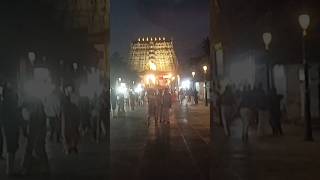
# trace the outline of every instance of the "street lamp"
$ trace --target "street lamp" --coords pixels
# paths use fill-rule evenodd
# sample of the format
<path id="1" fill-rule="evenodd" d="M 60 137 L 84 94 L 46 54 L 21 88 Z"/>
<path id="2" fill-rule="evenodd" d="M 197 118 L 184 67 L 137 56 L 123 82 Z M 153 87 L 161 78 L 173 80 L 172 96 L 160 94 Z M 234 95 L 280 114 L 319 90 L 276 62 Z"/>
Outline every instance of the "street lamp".
<path id="1" fill-rule="evenodd" d="M 299 23 L 303 31 L 302 32 L 302 53 L 304 69 L 305 91 L 305 105 L 304 103 L 305 109 L 304 107 L 305 111 L 305 140 L 309 141 L 313 141 L 312 130 L 311 120 L 310 103 L 309 76 L 309 72 L 308 63 L 306 59 L 305 42 L 305 38 L 307 34 L 307 30 L 310 24 L 310 16 L 306 14 L 303 14 L 299 16 Z"/>
<path id="2" fill-rule="evenodd" d="M 192 74 L 193 78 L 193 89 L 195 89 L 195 72 L 193 70 Z"/>
<path id="3" fill-rule="evenodd" d="M 265 32 L 267 33 L 263 33 L 263 38 L 262 36 L 265 45 L 265 49 L 267 52 L 267 54 L 269 50 L 269 46 L 272 40 L 272 34 L 269 32 Z M 266 62 L 266 69 L 267 73 L 266 71 L 267 79 L 266 79 L 267 81 L 267 91 L 271 90 L 270 89 L 270 62 L 268 59 Z"/>
<path id="4" fill-rule="evenodd" d="M 204 64 L 203 68 L 205 76 L 205 106 L 208 106 L 207 89 L 207 71 L 208 67 L 205 65 Z"/>

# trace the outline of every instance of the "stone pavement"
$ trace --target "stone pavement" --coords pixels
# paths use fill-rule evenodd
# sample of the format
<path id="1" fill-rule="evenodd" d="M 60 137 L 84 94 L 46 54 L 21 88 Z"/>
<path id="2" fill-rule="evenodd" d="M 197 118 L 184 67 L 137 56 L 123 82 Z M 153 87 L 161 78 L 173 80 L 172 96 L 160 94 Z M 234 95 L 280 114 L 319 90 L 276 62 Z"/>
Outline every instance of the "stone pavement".
<path id="1" fill-rule="evenodd" d="M 240 133 L 240 120 L 235 120 L 232 125 L 232 137 L 225 136 L 221 127 L 215 125 L 212 138 L 210 138 L 209 129 L 209 109 L 201 105 L 196 106 L 190 105 L 187 107 L 177 107 L 171 117 L 171 126 L 166 126 L 153 124 L 148 128 L 145 123 L 145 113 L 142 107 L 133 112 L 128 112 L 126 118 L 112 120 L 111 125 L 111 179 L 119 180 L 124 179 L 198 179 L 227 180 L 253 180 L 257 179 L 268 180 L 296 180 L 300 179 L 309 180 L 313 180 L 320 179 L 319 169 L 320 165 L 320 136 L 319 131 L 315 132 L 315 142 L 307 142 L 303 141 L 303 127 L 284 125 L 285 136 L 277 137 L 267 136 L 261 139 L 257 138 L 255 128 L 250 128 L 250 138 L 249 143 L 245 144 L 241 142 Z"/>
<path id="2" fill-rule="evenodd" d="M 43 180 L 41 179 L 64 180 L 71 180 L 75 179 L 80 180 L 94 180 L 107 179 L 108 157 L 108 147 L 107 143 L 103 142 L 99 144 L 94 143 L 92 139 L 88 136 L 86 136 L 81 139 L 79 150 L 79 154 L 72 154 L 68 155 L 64 154 L 62 144 L 54 143 L 48 141 L 46 149 L 48 153 L 51 172 L 51 176 L 42 176 L 38 175 L 19 177 L 10 177 L 10 178 L 5 175 L 5 161 L 0 161 L 0 180 L 15 179 L 28 179 L 32 180 L 36 179 Z M 22 159 L 26 143 L 25 138 L 22 137 L 20 141 L 20 148 L 17 154 L 16 165 L 19 170 Z"/>

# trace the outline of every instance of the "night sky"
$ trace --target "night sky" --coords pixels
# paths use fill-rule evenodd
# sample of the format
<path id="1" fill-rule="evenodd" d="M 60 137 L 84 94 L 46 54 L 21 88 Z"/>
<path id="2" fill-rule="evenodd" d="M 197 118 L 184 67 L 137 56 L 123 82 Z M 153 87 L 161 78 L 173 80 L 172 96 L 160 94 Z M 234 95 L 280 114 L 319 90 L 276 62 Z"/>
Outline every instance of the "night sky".
<path id="1" fill-rule="evenodd" d="M 191 57 L 201 55 L 201 43 L 204 38 L 208 36 L 209 26 L 209 4 L 208 0 L 111 0 L 111 53 L 118 52 L 127 60 L 130 42 L 140 37 L 154 36 L 155 37 L 163 36 L 169 38 L 173 38 L 177 55 L 180 62 L 187 60 Z"/>

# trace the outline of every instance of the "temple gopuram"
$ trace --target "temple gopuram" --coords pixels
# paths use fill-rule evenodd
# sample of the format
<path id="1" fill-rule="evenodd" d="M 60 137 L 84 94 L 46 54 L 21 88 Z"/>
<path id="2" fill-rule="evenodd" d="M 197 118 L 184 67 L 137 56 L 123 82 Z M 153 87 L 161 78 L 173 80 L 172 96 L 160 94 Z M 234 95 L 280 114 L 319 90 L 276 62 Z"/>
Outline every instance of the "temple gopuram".
<path id="1" fill-rule="evenodd" d="M 173 85 L 176 79 L 177 69 L 177 58 L 174 49 L 172 40 L 168 40 L 163 37 L 147 37 L 145 38 L 139 38 L 135 41 L 131 43 L 129 58 L 129 62 L 130 66 L 134 71 L 138 73 L 141 78 L 143 84 L 148 87 L 160 86 L 161 87 L 168 87 Z"/>

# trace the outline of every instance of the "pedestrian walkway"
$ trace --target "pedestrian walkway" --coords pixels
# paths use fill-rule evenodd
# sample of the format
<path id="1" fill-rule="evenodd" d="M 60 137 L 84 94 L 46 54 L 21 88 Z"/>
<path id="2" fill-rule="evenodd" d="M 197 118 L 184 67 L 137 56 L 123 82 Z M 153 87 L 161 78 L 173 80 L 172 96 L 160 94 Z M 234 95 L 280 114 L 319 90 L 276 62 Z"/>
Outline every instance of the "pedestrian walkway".
<path id="1" fill-rule="evenodd" d="M 37 175 L 31 176 L 23 176 L 14 178 L 10 178 L 6 176 L 5 171 L 5 161 L 0 161 L 0 180 L 13 179 L 28 179 L 32 180 L 37 179 L 68 180 L 75 179 L 79 180 L 96 179 L 104 179 L 107 177 L 108 159 L 108 147 L 107 143 L 96 144 L 89 136 L 87 136 L 83 138 L 82 137 L 79 149 L 79 154 L 73 154 L 67 155 L 63 152 L 63 148 L 62 144 L 55 143 L 48 141 L 46 148 L 48 153 L 51 173 L 50 175 L 44 176 Z M 26 145 L 26 141 L 22 136 L 21 138 L 19 151 L 17 152 L 16 165 L 18 170 L 22 161 L 24 150 Z M 33 168 L 37 168 L 36 166 Z"/>
<path id="2" fill-rule="evenodd" d="M 209 108 L 199 104 L 200 105 L 177 106 L 171 116 L 171 122 L 170 126 L 165 126 L 153 124 L 148 128 L 145 122 L 143 107 L 136 111 L 127 113 L 126 119 L 112 120 L 111 127 L 111 170 L 112 174 L 111 179 L 119 180 L 126 179 L 185 179 L 238 180 L 242 179 L 247 180 L 282 180 L 286 179 L 291 180 L 312 180 L 319 179 L 318 167 L 320 167 L 320 158 L 319 154 L 320 146 L 320 136 L 319 132 L 315 132 L 315 142 L 305 142 L 303 139 L 303 127 L 291 126 L 284 126 L 285 135 L 281 137 L 277 137 L 267 136 L 261 139 L 256 137 L 256 132 L 250 128 L 250 138 L 247 144 L 242 144 L 239 119 L 232 124 L 232 137 L 225 137 L 222 127 L 215 126 L 211 137 L 209 131 Z"/>
<path id="3" fill-rule="evenodd" d="M 144 117 L 145 113 L 144 109 L 141 108 L 134 112 L 127 112 L 127 119 L 114 119 L 111 123 L 111 170 L 112 174 L 111 179 L 161 179 L 208 179 L 209 165 L 208 139 L 205 140 L 203 132 L 207 132 L 207 126 L 194 121 L 194 128 L 191 122 L 197 118 L 188 118 L 186 111 L 180 110 L 172 112 L 170 125 L 166 125 L 151 123 L 150 127 L 146 127 L 146 121 Z"/>

